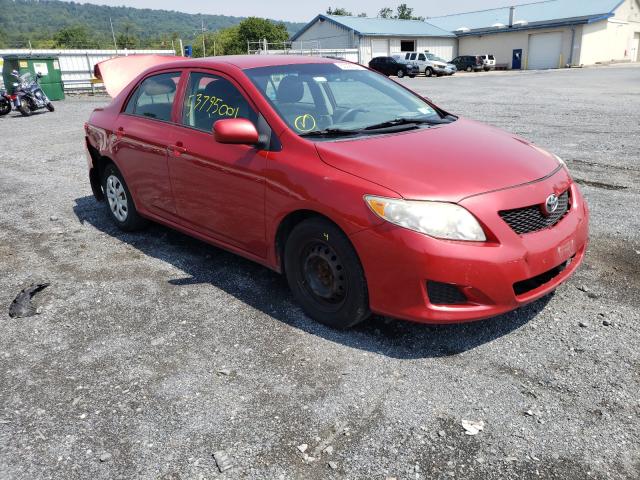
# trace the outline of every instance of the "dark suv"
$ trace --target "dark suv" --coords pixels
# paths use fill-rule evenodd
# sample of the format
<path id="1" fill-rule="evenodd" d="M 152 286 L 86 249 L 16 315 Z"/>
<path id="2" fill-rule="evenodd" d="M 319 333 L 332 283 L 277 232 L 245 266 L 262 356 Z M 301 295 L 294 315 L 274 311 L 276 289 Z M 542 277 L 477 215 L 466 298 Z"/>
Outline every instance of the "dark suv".
<path id="1" fill-rule="evenodd" d="M 465 71 L 469 72 L 476 71 L 480 71 L 483 69 L 484 65 L 483 59 L 479 56 L 459 56 L 448 62 L 455 65 L 459 71 Z"/>
<path id="2" fill-rule="evenodd" d="M 413 79 L 419 72 L 419 66 L 409 63 L 402 63 L 391 57 L 374 57 L 369 63 L 370 68 L 383 74 L 389 76 L 394 75 L 400 78 L 404 77 L 406 75 Z"/>

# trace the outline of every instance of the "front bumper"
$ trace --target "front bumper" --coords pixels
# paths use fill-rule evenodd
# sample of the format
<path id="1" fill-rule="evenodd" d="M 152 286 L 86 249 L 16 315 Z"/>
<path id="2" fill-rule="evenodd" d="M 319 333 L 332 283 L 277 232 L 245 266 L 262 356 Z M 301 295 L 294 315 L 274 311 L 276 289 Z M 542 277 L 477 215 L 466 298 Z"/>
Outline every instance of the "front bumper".
<path id="1" fill-rule="evenodd" d="M 576 184 L 568 182 L 566 172 L 562 169 L 549 179 L 520 187 L 472 197 L 460 202 L 479 219 L 494 240 L 483 243 L 440 240 L 387 223 L 353 234 L 351 239 L 360 256 L 368 283 L 371 310 L 377 313 L 423 323 L 452 323 L 479 320 L 510 311 L 545 296 L 570 277 L 583 260 L 588 242 L 588 209 Z M 535 204 L 546 197 L 552 187 L 571 190 L 571 207 L 566 216 L 551 228 L 519 236 L 497 215 L 500 210 Z M 466 304 L 432 304 L 426 288 L 429 281 L 455 285 L 467 298 Z M 544 279 L 525 291 L 515 286 L 529 279 Z M 514 205 L 514 197 L 520 205 Z"/>

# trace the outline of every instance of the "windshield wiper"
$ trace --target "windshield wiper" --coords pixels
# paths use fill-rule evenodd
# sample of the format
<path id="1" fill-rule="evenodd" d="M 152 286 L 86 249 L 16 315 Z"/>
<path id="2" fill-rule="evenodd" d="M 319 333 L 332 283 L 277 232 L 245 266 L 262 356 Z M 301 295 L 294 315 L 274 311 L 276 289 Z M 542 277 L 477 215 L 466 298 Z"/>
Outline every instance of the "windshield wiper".
<path id="1" fill-rule="evenodd" d="M 401 117 L 395 119 L 367 126 L 362 129 L 365 130 L 374 130 L 381 129 L 403 125 L 414 125 L 416 126 L 422 124 L 435 125 L 449 123 L 451 122 L 451 120 L 445 119 L 425 119 L 413 118 Z"/>
<path id="2" fill-rule="evenodd" d="M 330 128 L 325 129 L 309 131 L 309 132 L 300 133 L 299 136 L 304 137 L 320 136 L 331 137 L 335 137 L 353 135 L 361 133 L 361 130 L 358 129 L 354 130 L 350 129 Z"/>

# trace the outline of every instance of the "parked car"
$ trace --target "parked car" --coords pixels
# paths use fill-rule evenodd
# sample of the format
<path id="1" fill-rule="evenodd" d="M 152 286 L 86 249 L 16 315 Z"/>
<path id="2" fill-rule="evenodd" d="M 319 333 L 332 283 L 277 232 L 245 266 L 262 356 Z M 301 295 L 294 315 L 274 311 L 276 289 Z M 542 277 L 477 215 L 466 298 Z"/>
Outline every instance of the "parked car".
<path id="1" fill-rule="evenodd" d="M 474 56 L 466 55 L 464 56 L 459 56 L 453 59 L 450 63 L 456 66 L 458 70 L 462 71 L 473 72 L 482 71 L 484 66 L 482 60 L 479 56 Z"/>
<path id="2" fill-rule="evenodd" d="M 483 55 L 479 55 L 479 56 L 483 63 L 483 67 L 485 71 L 493 70 L 496 68 L 496 64 L 495 57 L 493 54 L 485 54 Z"/>
<path id="3" fill-rule="evenodd" d="M 95 69 L 114 101 L 95 110 L 85 125 L 90 184 L 97 200 L 105 200 L 111 220 L 123 230 L 135 230 L 150 219 L 236 253 L 284 274 L 295 298 L 309 316 L 332 327 L 346 328 L 366 319 L 371 312 L 419 322 L 446 323 L 480 319 L 510 311 L 550 293 L 576 270 L 584 258 L 588 235 L 588 210 L 579 188 L 560 159 L 516 135 L 451 114 L 403 86 L 357 64 L 336 60 L 299 56 L 244 56 L 193 59 L 120 57 L 100 63 Z"/>
<path id="4" fill-rule="evenodd" d="M 418 65 L 421 73 L 423 73 L 427 76 L 431 76 L 435 75 L 439 76 L 446 75 L 453 75 L 458 69 L 452 64 L 430 52 L 408 52 L 404 54 L 404 60 L 414 63 Z"/>
<path id="5" fill-rule="evenodd" d="M 383 74 L 389 76 L 394 75 L 400 78 L 404 77 L 406 75 L 413 79 L 419 72 L 417 65 L 401 62 L 400 62 L 392 57 L 374 57 L 369 63 L 370 68 Z"/>

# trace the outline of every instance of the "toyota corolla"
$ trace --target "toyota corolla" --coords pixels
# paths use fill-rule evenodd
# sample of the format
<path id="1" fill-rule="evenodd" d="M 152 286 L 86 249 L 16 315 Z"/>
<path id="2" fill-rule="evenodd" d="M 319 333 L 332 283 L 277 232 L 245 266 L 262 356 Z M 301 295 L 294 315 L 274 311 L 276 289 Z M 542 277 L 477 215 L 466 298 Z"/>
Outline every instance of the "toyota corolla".
<path id="1" fill-rule="evenodd" d="M 128 57 L 106 61 L 95 68 L 114 100 L 107 107 L 95 109 L 85 127 L 90 181 L 96 199 L 104 201 L 113 220 L 122 230 L 140 229 L 149 219 L 236 253 L 285 274 L 294 297 L 310 318 L 334 327 L 347 329 L 374 313 L 424 323 L 448 323 L 482 319 L 513 310 L 552 292 L 574 272 L 584 258 L 588 237 L 588 208 L 561 158 L 513 134 L 454 115 L 391 80 L 360 65 L 333 59 L 267 55 L 189 59 L 170 57 Z"/>

